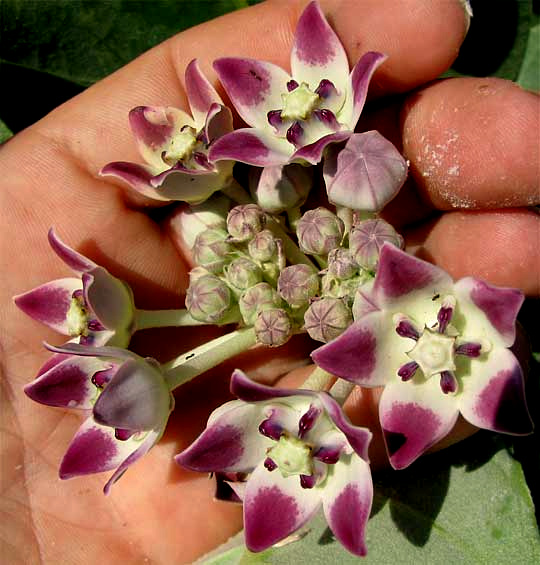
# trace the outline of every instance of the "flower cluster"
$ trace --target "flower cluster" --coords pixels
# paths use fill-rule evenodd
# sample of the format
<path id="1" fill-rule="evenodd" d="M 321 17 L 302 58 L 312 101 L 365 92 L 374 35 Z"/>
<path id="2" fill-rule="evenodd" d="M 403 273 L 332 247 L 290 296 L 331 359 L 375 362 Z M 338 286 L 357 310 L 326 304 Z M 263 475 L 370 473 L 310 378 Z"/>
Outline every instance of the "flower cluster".
<path id="1" fill-rule="evenodd" d="M 220 82 L 246 127 L 233 130 L 232 114 L 193 60 L 184 75 L 191 116 L 177 108 L 142 106 L 131 111 L 129 121 L 145 164 L 114 162 L 103 167 L 101 174 L 115 177 L 144 196 L 164 202 L 183 201 L 189 205 L 178 215 L 178 225 L 194 259 L 183 310 L 152 311 L 137 309 L 129 286 L 62 242 L 51 229 L 48 239 L 54 251 L 78 276 L 49 282 L 14 298 L 24 313 L 70 338 L 66 345 L 46 347 L 54 353 L 24 390 L 31 399 L 50 406 L 86 411 L 87 416 L 60 464 L 60 478 L 114 470 L 104 492 L 161 438 L 174 405 L 172 390 L 252 346 L 281 347 L 296 333 L 307 333 L 314 342 L 311 358 L 318 367 L 301 387 L 294 390 L 262 386 L 237 369 L 231 378 L 231 392 L 237 398 L 214 410 L 199 438 L 176 457 L 177 463 L 190 470 L 213 473 L 243 505 L 246 546 L 260 552 L 295 533 L 321 508 L 335 537 L 354 555 L 366 555 L 365 535 L 373 494 L 368 455 L 371 431 L 351 424 L 341 407 L 352 387 L 384 387 L 378 411 L 390 464 L 397 470 L 406 467 L 452 430 L 459 413 L 477 427 L 518 435 L 531 432 L 519 362 L 509 348 L 514 344 L 516 316 L 524 298 L 518 290 L 497 288 L 469 276 L 454 283 L 442 269 L 405 253 L 403 237 L 379 215 L 405 182 L 408 164 L 396 148 L 376 131 L 354 133 L 372 76 L 386 57 L 369 51 L 350 70 L 345 51 L 316 2 L 310 2 L 299 19 L 291 55 L 290 73 L 270 63 L 228 56 L 213 62 Z M 163 364 L 129 350 L 133 333 L 151 327 L 205 325 L 222 325 L 224 334 Z"/>

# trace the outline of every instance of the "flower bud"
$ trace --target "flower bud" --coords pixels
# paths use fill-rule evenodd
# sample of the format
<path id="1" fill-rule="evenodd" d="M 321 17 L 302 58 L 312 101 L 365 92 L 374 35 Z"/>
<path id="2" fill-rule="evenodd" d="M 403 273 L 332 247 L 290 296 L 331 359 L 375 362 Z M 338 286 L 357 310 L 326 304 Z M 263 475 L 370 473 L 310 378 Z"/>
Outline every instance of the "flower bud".
<path id="1" fill-rule="evenodd" d="M 330 252 L 328 259 L 328 274 L 340 280 L 344 280 L 352 278 L 358 272 L 358 265 L 354 260 L 350 251 L 350 250 L 343 248 L 336 248 Z"/>
<path id="2" fill-rule="evenodd" d="M 191 282 L 187 291 L 186 302 L 186 307 L 193 318 L 200 321 L 211 323 L 217 323 L 224 318 L 229 311 L 232 305 L 232 300 L 231 293 L 225 282 L 213 275 L 204 275 Z"/>
<path id="3" fill-rule="evenodd" d="M 239 301 L 240 311 L 244 321 L 248 325 L 253 325 L 259 312 L 273 308 L 281 307 L 283 302 L 276 290 L 264 281 L 250 288 L 243 294 Z"/>
<path id="4" fill-rule="evenodd" d="M 340 280 L 332 275 L 327 274 L 322 277 L 322 296 L 328 297 L 345 299 L 351 303 L 359 286 L 363 285 L 366 281 L 373 278 L 366 271 L 364 271 L 357 276 L 344 280 Z"/>
<path id="5" fill-rule="evenodd" d="M 297 235 L 300 247 L 305 253 L 325 256 L 331 251 L 339 246 L 343 238 L 344 232 L 344 225 L 343 221 L 330 211 L 322 207 L 307 211 L 298 222 L 297 229 Z"/>
<path id="6" fill-rule="evenodd" d="M 403 247 L 403 239 L 390 224 L 381 219 L 371 219 L 362 221 L 354 225 L 349 236 L 349 247 L 353 257 L 358 264 L 365 269 L 374 270 L 377 266 L 381 248 L 385 242 L 391 243 L 399 248 Z"/>
<path id="7" fill-rule="evenodd" d="M 319 290 L 319 278 L 314 269 L 304 264 L 298 264 L 287 267 L 281 271 L 278 281 L 278 291 L 282 298 L 284 298 L 289 305 L 293 307 L 301 307 L 307 305 L 310 299 L 314 297 Z"/>
<path id="8" fill-rule="evenodd" d="M 234 249 L 233 245 L 226 240 L 228 235 L 225 230 L 217 228 L 203 230 L 196 238 L 192 251 L 194 260 L 197 264 L 207 269 L 208 271 L 216 274 L 221 272 L 224 266 L 229 260 L 228 256 Z"/>
<path id="9" fill-rule="evenodd" d="M 263 230 L 256 234 L 254 238 L 249 242 L 248 247 L 249 254 L 254 260 L 262 262 L 271 261 L 277 257 L 278 249 L 277 240 L 270 230 Z"/>
<path id="10" fill-rule="evenodd" d="M 261 169 L 252 168 L 249 181 L 250 189 L 255 200 L 264 211 L 275 214 L 301 206 L 305 201 L 312 185 L 312 168 L 296 164 L 267 167 Z"/>
<path id="11" fill-rule="evenodd" d="M 292 334 L 292 323 L 290 318 L 286 311 L 280 308 L 274 308 L 260 312 L 257 317 L 254 324 L 254 328 L 257 340 L 261 344 L 272 347 L 276 347 L 282 345 L 288 341 Z"/>
<path id="12" fill-rule="evenodd" d="M 260 207 L 255 204 L 248 204 L 234 207 L 229 213 L 227 217 L 227 229 L 229 233 L 235 241 L 246 241 L 252 238 L 263 229 L 266 220 L 264 212 Z"/>
<path id="13" fill-rule="evenodd" d="M 262 281 L 263 275 L 259 266 L 249 259 L 242 257 L 234 259 L 225 269 L 228 282 L 234 287 L 240 290 L 245 290 L 253 286 Z"/>
<path id="14" fill-rule="evenodd" d="M 349 327 L 353 320 L 350 308 L 346 304 L 344 300 L 334 298 L 326 297 L 319 300 L 314 301 L 309 307 L 304 316 L 305 328 L 312 339 L 326 343 L 339 336 L 343 331 Z"/>

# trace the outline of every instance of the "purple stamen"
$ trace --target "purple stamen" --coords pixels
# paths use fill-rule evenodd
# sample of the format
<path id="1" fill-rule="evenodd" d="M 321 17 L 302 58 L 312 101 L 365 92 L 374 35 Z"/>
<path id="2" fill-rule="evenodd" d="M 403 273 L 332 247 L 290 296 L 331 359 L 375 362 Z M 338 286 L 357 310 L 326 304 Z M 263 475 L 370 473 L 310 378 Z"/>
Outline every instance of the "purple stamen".
<path id="1" fill-rule="evenodd" d="M 316 478 L 315 475 L 302 475 L 301 473 L 300 478 L 300 483 L 302 488 L 306 489 L 310 489 L 314 487 L 316 482 Z"/>
<path id="2" fill-rule="evenodd" d="M 270 125 L 273 127 L 277 129 L 282 124 L 282 120 L 281 115 L 282 111 L 280 110 L 272 110 L 267 113 L 267 119 Z"/>
<path id="3" fill-rule="evenodd" d="M 313 455 L 313 457 L 327 464 L 335 464 L 339 459 L 341 452 L 341 447 L 320 447 Z"/>
<path id="4" fill-rule="evenodd" d="M 402 318 L 399 322 L 396 327 L 396 331 L 399 336 L 412 339 L 416 341 L 419 339 L 420 335 L 419 333 L 412 323 L 406 318 Z"/>
<path id="5" fill-rule="evenodd" d="M 94 319 L 89 320 L 87 324 L 87 328 L 91 331 L 95 332 L 99 331 L 103 331 L 107 329 L 102 325 L 98 319 L 94 318 Z"/>
<path id="6" fill-rule="evenodd" d="M 441 389 L 444 394 L 455 393 L 457 389 L 457 381 L 453 373 L 449 371 L 444 371 L 440 373 L 440 385 Z"/>
<path id="7" fill-rule="evenodd" d="M 327 109 L 318 109 L 313 111 L 313 115 L 322 123 L 329 128 L 335 130 L 339 129 L 339 124 L 334 114 L 331 110 Z"/>
<path id="8" fill-rule="evenodd" d="M 288 128 L 286 136 L 287 140 L 291 143 L 296 147 L 301 147 L 301 140 L 304 132 L 302 127 L 298 121 L 296 121 Z"/>
<path id="9" fill-rule="evenodd" d="M 79 338 L 79 344 L 81 345 L 90 346 L 94 344 L 95 339 L 93 335 L 80 335 Z"/>
<path id="10" fill-rule="evenodd" d="M 475 358 L 480 356 L 482 347 L 481 344 L 477 343 L 468 342 L 460 345 L 455 349 L 455 353 L 459 355 L 463 355 L 469 357 Z"/>
<path id="11" fill-rule="evenodd" d="M 447 306 L 443 305 L 439 310 L 437 315 L 438 327 L 438 332 L 442 334 L 446 331 L 447 327 L 451 320 L 453 315 L 454 309 L 452 306 Z"/>
<path id="12" fill-rule="evenodd" d="M 278 466 L 270 457 L 267 457 L 264 462 L 264 466 L 267 470 L 271 472 L 271 471 L 275 470 Z"/>
<path id="13" fill-rule="evenodd" d="M 397 373 L 400 378 L 405 382 L 411 380 L 419 367 L 415 361 L 411 361 L 400 367 Z"/>
<path id="14" fill-rule="evenodd" d="M 325 99 L 334 94 L 337 94 L 337 91 L 334 85 L 330 80 L 326 79 L 322 79 L 319 84 L 315 92 L 320 98 Z"/>
<path id="15" fill-rule="evenodd" d="M 130 430 L 125 429 L 115 428 L 115 437 L 117 440 L 124 441 L 128 440 L 133 434 L 134 432 Z"/>
<path id="16" fill-rule="evenodd" d="M 210 163 L 207 157 L 204 153 L 198 152 L 194 152 L 192 156 L 193 156 L 194 161 L 201 167 L 207 170 L 213 170 L 213 166 Z"/>
<path id="17" fill-rule="evenodd" d="M 76 289 L 72 294 L 72 298 L 74 298 L 80 301 L 80 302 L 84 302 L 84 298 L 83 291 L 82 289 Z"/>
<path id="18" fill-rule="evenodd" d="M 290 92 L 297 88 L 299 86 L 297 82 L 293 79 L 292 79 L 287 82 L 287 90 Z"/>
<path id="19" fill-rule="evenodd" d="M 276 422 L 270 417 L 262 422 L 259 426 L 259 432 L 266 437 L 278 441 L 283 433 L 283 427 Z"/>
<path id="20" fill-rule="evenodd" d="M 111 380 L 114 370 L 113 366 L 109 368 L 99 371 L 93 374 L 91 381 L 93 385 L 102 390 L 105 386 Z"/>
<path id="21" fill-rule="evenodd" d="M 312 404 L 309 408 L 307 412 L 303 414 L 299 421 L 299 430 L 298 434 L 299 438 L 303 438 L 308 431 L 312 429 L 317 419 L 321 412 L 319 408 Z"/>

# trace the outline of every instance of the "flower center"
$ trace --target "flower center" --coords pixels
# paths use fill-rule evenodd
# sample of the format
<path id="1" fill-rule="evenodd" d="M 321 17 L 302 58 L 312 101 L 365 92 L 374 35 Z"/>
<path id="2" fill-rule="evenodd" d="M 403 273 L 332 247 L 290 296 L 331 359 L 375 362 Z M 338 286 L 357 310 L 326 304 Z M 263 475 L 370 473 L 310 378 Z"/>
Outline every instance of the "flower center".
<path id="1" fill-rule="evenodd" d="M 310 90 L 307 83 L 303 83 L 293 90 L 285 94 L 282 94 L 283 106 L 281 113 L 281 119 L 302 120 L 306 120 L 317 106 L 320 99 L 319 95 Z"/>
<path id="2" fill-rule="evenodd" d="M 417 341 L 413 349 L 407 353 L 408 357 L 418 364 L 426 378 L 445 371 L 451 371 L 455 370 L 454 355 L 454 346 L 455 338 L 430 330 L 427 327 Z"/>
<path id="3" fill-rule="evenodd" d="M 170 141 L 168 149 L 163 153 L 163 160 L 168 164 L 173 165 L 180 161 L 186 160 L 190 158 L 198 142 L 197 137 L 197 133 L 195 129 L 189 126 L 182 128 L 181 131 L 174 135 Z"/>
<path id="4" fill-rule="evenodd" d="M 76 297 L 72 297 L 71 302 L 66 317 L 68 328 L 68 332 L 70 336 L 86 336 L 88 333 L 88 312 L 80 298 Z"/>
<path id="5" fill-rule="evenodd" d="M 276 444 L 269 450 L 267 454 L 279 469 L 283 477 L 287 477 L 295 475 L 311 475 L 313 472 L 313 467 L 311 451 L 311 447 L 298 438 L 282 434 Z"/>

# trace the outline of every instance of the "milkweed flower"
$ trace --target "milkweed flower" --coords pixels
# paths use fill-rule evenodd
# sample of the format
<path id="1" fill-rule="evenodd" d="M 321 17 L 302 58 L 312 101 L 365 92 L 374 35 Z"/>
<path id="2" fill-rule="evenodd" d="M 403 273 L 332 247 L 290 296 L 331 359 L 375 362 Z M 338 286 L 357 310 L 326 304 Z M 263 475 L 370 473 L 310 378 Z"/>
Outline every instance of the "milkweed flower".
<path id="1" fill-rule="evenodd" d="M 232 115 L 215 90 L 200 70 L 197 61 L 193 60 L 186 68 L 185 85 L 192 116 L 177 108 L 156 106 L 142 106 L 134 108 L 129 115 L 129 122 L 145 165 L 127 162 L 112 162 L 101 169 L 100 175 L 117 177 L 137 191 L 150 198 L 163 201 L 179 200 L 194 204 L 203 202 L 215 192 L 227 186 L 232 178 L 232 161 L 225 161 L 215 164 L 208 159 L 209 148 L 220 136 L 232 131 Z"/>
<path id="2" fill-rule="evenodd" d="M 524 297 L 519 290 L 495 287 L 469 276 L 454 283 L 448 274 L 436 266 L 411 256 L 386 242 L 382 247 L 377 271 L 369 297 L 370 307 L 340 336 L 312 353 L 313 360 L 325 370 L 361 386 L 385 386 L 379 405 L 379 416 L 391 465 L 398 469 L 406 467 L 430 447 L 450 432 L 459 414 L 476 427 L 512 434 L 526 434 L 532 432 L 532 424 L 526 406 L 522 371 L 519 362 L 509 348 L 514 343 L 516 317 Z"/>
<path id="3" fill-rule="evenodd" d="M 261 551 L 285 538 L 305 524 L 322 505 L 327 521 L 335 536 L 348 550 L 357 555 L 365 555 L 365 528 L 370 512 L 373 490 L 367 455 L 371 434 L 366 428 L 352 426 L 337 403 L 328 393 L 305 390 L 292 390 L 268 387 L 251 381 L 242 371 L 236 369 L 231 378 L 231 391 L 239 398 L 216 409 L 210 416 L 206 429 L 193 444 L 176 457 L 177 463 L 186 468 L 202 472 L 215 472 L 225 476 L 250 474 L 246 481 L 228 483 L 243 502 L 246 545 L 251 551 Z"/>

